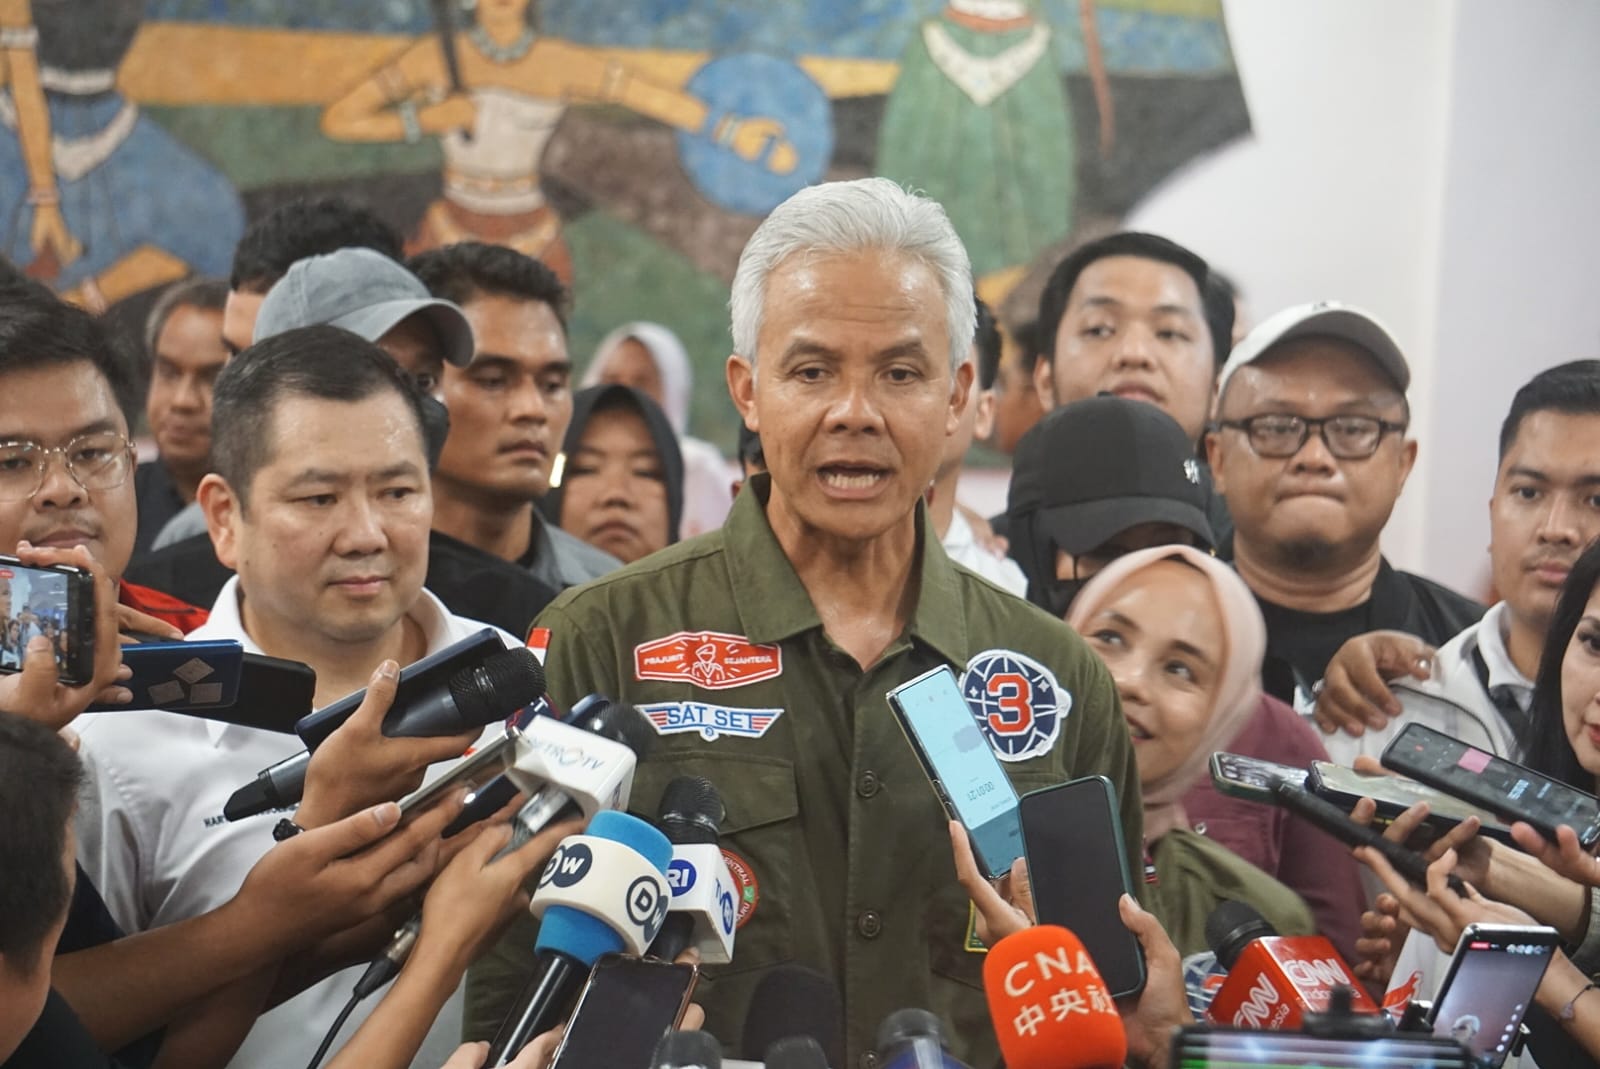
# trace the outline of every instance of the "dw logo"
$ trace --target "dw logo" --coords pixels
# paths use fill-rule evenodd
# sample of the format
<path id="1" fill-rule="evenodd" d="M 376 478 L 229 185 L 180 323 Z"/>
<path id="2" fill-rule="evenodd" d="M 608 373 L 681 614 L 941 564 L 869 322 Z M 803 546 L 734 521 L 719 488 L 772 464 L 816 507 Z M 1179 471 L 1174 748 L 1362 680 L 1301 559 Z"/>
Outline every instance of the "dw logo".
<path id="1" fill-rule="evenodd" d="M 588 874 L 593 862 L 593 854 L 588 846 L 580 842 L 561 844 L 548 863 L 538 884 L 542 887 L 552 884 L 561 888 L 569 888 L 581 881 Z"/>

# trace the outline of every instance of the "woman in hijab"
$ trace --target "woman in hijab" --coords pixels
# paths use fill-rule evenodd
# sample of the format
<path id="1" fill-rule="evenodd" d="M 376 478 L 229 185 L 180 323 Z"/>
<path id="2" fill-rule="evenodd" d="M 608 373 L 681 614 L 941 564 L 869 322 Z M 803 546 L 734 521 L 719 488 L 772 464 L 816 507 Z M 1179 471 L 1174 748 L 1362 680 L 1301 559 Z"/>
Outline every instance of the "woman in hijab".
<path id="1" fill-rule="evenodd" d="M 678 442 L 664 413 L 648 396 L 628 386 L 604 385 L 582 389 L 574 395 L 573 415 L 564 438 L 561 475 L 540 503 L 548 519 L 564 530 L 629 564 L 678 540 L 683 506 L 684 468 Z"/>
<path id="2" fill-rule="evenodd" d="M 1205 919 L 1224 900 L 1234 899 L 1254 906 L 1282 935 L 1309 934 L 1316 927 L 1302 898 L 1271 876 L 1190 827 L 1181 798 L 1206 771 L 1211 753 L 1234 736 L 1255 711 L 1261 695 L 1260 670 L 1265 648 L 1265 626 L 1252 594 L 1230 567 L 1188 546 L 1162 546 L 1125 555 L 1094 575 L 1075 600 L 1067 620 L 1104 660 L 1115 682 L 1134 743 L 1143 800 L 1146 850 L 1156 877 L 1147 899 L 1184 955 L 1206 950 Z"/>
<path id="3" fill-rule="evenodd" d="M 660 406 L 678 437 L 685 468 L 682 537 L 687 538 L 720 528 L 732 503 L 732 482 L 738 477 L 714 445 L 687 434 L 693 386 L 692 366 L 683 344 L 670 329 L 652 322 L 632 322 L 615 329 L 602 340 L 580 383 L 582 387 L 613 383 L 629 386 L 646 394 Z"/>

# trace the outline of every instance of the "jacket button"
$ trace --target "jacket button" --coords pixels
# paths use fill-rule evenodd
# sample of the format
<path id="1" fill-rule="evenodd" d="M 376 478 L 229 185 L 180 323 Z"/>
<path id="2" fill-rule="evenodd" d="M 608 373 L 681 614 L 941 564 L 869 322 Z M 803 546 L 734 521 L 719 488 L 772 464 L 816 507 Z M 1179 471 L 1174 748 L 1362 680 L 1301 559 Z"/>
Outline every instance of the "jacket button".
<path id="1" fill-rule="evenodd" d="M 863 799 L 871 798 L 878 793 L 881 788 L 881 783 L 875 772 L 869 770 L 864 772 L 859 776 L 856 787 L 856 793 Z"/>
<path id="2" fill-rule="evenodd" d="M 868 910 L 858 915 L 856 925 L 859 934 L 866 939 L 873 939 L 879 936 L 882 930 L 882 920 L 880 914 L 875 911 Z"/>

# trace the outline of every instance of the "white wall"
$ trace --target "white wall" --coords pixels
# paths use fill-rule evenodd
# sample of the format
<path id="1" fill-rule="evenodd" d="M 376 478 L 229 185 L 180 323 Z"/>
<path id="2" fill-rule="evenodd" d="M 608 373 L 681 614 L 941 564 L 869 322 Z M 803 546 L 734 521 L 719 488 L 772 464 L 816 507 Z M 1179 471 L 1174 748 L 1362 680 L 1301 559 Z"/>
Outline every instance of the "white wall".
<path id="1" fill-rule="evenodd" d="M 1127 225 L 1163 233 L 1195 248 L 1241 282 L 1256 319 L 1289 303 L 1335 297 L 1364 307 L 1389 324 L 1412 363 L 1414 428 L 1422 444 L 1419 465 L 1384 538 L 1395 563 L 1474 591 L 1480 582 L 1487 536 L 1484 502 L 1493 476 L 1493 433 L 1516 386 L 1540 367 L 1581 356 L 1600 356 L 1600 170 L 1600 4 L 1588 0 L 1226 0 L 1227 22 L 1252 119 L 1253 135 L 1175 176 L 1135 211 Z"/>

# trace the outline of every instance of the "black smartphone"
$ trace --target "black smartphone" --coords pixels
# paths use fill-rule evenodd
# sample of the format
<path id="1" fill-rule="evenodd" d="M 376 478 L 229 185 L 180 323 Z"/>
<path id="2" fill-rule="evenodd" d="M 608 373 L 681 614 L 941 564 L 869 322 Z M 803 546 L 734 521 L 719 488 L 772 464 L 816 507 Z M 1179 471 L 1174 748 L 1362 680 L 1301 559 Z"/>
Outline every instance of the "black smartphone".
<path id="1" fill-rule="evenodd" d="M 1572 826 L 1585 850 L 1592 850 L 1600 839 L 1600 801 L 1596 797 L 1417 723 L 1409 723 L 1381 754 L 1382 765 L 1486 810 L 1509 822 L 1524 821 L 1553 841 L 1558 825 Z"/>
<path id="2" fill-rule="evenodd" d="M 949 666 L 940 666 L 888 691 L 887 700 L 946 812 L 967 829 L 979 867 L 992 879 L 1005 875 L 1024 850 L 1016 793 L 980 728 Z"/>
<path id="3" fill-rule="evenodd" d="M 1314 795 L 1305 789 L 1282 781 L 1274 789 L 1274 797 L 1277 804 L 1301 816 L 1317 827 L 1350 846 L 1370 846 L 1382 854 L 1396 871 L 1418 886 L 1426 886 L 1428 863 L 1422 854 L 1389 840 L 1376 828 L 1359 824 L 1349 816 L 1349 811 Z M 1465 884 L 1452 873 L 1447 879 L 1448 885 L 1459 894 L 1466 894 Z"/>
<path id="4" fill-rule="evenodd" d="M 1559 943 L 1559 934 L 1550 927 L 1473 924 L 1464 929 L 1436 997 L 1429 1021 L 1435 1036 L 1461 1042 L 1470 1049 L 1477 1065 L 1489 1069 L 1499 1069 L 1514 1047 L 1523 1019 Z"/>
<path id="5" fill-rule="evenodd" d="M 1400 775 L 1363 773 L 1328 762 L 1313 762 L 1306 786 L 1313 794 L 1349 811 L 1362 796 L 1372 798 L 1376 804 L 1378 822 L 1387 824 L 1419 801 L 1429 804 L 1429 815 L 1424 825 L 1437 837 L 1472 816 L 1478 817 L 1482 825 L 1480 834 L 1511 844 L 1510 830 L 1491 813 Z"/>
<path id="6" fill-rule="evenodd" d="M 1119 817 L 1114 785 L 1104 776 L 1090 776 L 1027 793 L 1020 801 L 1019 815 L 1038 923 L 1066 926 L 1080 937 L 1114 997 L 1138 994 L 1145 984 L 1145 963 L 1139 940 L 1122 924 L 1117 901 L 1123 893 L 1135 894 Z"/>
<path id="7" fill-rule="evenodd" d="M 1275 804 L 1274 789 L 1277 783 L 1286 781 L 1298 786 L 1305 784 L 1308 774 L 1306 770 L 1263 759 L 1216 750 L 1210 760 L 1210 771 L 1214 786 L 1223 794 L 1245 800 Z"/>
<path id="8" fill-rule="evenodd" d="M 1383 1037 L 1322 1035 L 1291 1031 L 1243 1030 L 1202 1025 L 1184 1027 L 1174 1034 L 1169 1064 L 1176 1069 L 1198 1069 L 1227 1066 L 1231 1069 L 1304 1069 L 1307 1065 L 1332 1069 L 1473 1069 L 1475 1063 L 1459 1044 L 1422 1035 L 1397 1034 Z"/>
<path id="9" fill-rule="evenodd" d="M 698 976 L 698 967 L 609 954 L 598 959 L 566 1025 L 565 1034 L 551 1062 L 550 1069 L 615 1069 L 626 1066 L 648 1066 L 661 1039 L 677 1027 L 688 1007 Z"/>
<path id="10" fill-rule="evenodd" d="M 93 679 L 95 652 L 94 632 L 95 618 L 93 577 L 87 570 L 71 565 L 31 566 L 12 556 L 0 555 L 0 672 L 19 672 L 30 640 L 41 635 L 49 639 L 55 653 L 60 681 L 79 686 Z"/>

